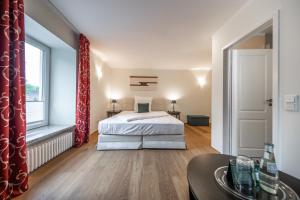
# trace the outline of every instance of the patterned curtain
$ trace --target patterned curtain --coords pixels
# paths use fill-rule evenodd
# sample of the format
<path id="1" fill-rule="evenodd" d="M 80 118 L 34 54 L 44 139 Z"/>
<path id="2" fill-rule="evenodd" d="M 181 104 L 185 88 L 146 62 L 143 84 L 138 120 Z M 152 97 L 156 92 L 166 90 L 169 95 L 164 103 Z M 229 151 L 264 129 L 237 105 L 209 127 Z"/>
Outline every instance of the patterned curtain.
<path id="1" fill-rule="evenodd" d="M 24 28 L 24 9 L 23 0 L 1 0 L 0 3 L 0 199 L 10 199 L 23 193 L 28 187 L 28 181 L 26 159 L 26 138 L 25 96 L 25 60 L 24 43 L 25 39 Z"/>
<path id="2" fill-rule="evenodd" d="M 88 142 L 89 137 L 90 115 L 90 67 L 89 46 L 90 44 L 88 40 L 84 35 L 80 34 L 79 43 L 80 41 L 79 48 L 79 63 L 77 71 L 77 84 L 76 115 L 76 119 L 75 142 L 75 146 L 79 147 L 84 143 Z"/>

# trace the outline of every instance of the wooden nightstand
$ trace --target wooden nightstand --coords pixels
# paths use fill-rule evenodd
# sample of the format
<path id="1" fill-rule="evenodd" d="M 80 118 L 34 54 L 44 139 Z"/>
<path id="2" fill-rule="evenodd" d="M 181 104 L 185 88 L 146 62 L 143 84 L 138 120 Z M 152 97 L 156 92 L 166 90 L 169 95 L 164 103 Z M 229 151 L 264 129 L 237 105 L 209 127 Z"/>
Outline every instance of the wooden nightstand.
<path id="1" fill-rule="evenodd" d="M 180 116 L 181 112 L 179 111 L 168 111 L 168 115 L 169 114 L 175 117 L 180 120 Z"/>
<path id="2" fill-rule="evenodd" d="M 120 113 L 121 111 L 122 110 L 116 111 L 109 110 L 111 111 L 107 111 L 107 116 L 108 118 Z"/>

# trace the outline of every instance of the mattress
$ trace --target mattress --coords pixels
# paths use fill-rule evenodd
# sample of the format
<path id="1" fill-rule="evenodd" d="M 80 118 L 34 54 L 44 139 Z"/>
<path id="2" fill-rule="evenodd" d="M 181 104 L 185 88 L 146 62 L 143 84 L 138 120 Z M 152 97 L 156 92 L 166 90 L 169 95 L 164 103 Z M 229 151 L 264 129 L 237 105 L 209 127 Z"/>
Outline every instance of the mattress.
<path id="1" fill-rule="evenodd" d="M 184 135 L 184 124 L 179 120 L 163 111 L 156 111 L 148 113 L 136 113 L 133 111 L 124 111 L 110 118 L 100 121 L 98 125 L 98 130 L 101 135 L 122 135 L 131 136 L 160 135 Z"/>
<path id="2" fill-rule="evenodd" d="M 150 141 L 174 141 L 172 142 L 184 141 L 184 135 L 153 135 L 149 136 L 143 136 L 143 142 Z"/>
<path id="3" fill-rule="evenodd" d="M 132 142 L 142 142 L 142 136 L 131 136 L 121 135 L 123 136 L 117 135 L 107 135 L 99 134 L 98 139 L 98 141 L 105 142 L 129 142 L 127 141 Z"/>

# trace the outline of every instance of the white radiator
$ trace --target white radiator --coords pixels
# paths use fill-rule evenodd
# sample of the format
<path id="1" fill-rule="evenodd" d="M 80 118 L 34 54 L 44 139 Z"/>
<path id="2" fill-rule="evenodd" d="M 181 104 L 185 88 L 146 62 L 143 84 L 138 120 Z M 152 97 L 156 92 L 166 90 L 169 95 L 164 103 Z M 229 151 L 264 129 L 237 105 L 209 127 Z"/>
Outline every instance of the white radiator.
<path id="1" fill-rule="evenodd" d="M 54 137 L 32 146 L 27 147 L 27 158 L 28 172 L 32 172 L 33 171 L 50 160 L 73 146 L 73 132 L 67 132 Z"/>

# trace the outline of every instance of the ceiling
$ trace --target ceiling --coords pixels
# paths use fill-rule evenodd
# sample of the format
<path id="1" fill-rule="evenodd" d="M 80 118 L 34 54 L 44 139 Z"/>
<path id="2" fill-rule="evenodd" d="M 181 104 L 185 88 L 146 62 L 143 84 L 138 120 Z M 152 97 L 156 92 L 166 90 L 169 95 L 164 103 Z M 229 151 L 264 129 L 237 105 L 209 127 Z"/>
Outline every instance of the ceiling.
<path id="1" fill-rule="evenodd" d="M 180 69 L 185 69 L 206 67 L 211 67 L 211 40 L 212 34 L 242 6 L 248 0 L 91 0 L 87 1 L 77 0 L 50 0 L 53 5 L 81 32 L 89 38 L 93 51 L 97 52 L 110 67 L 119 68 L 139 68 Z"/>

